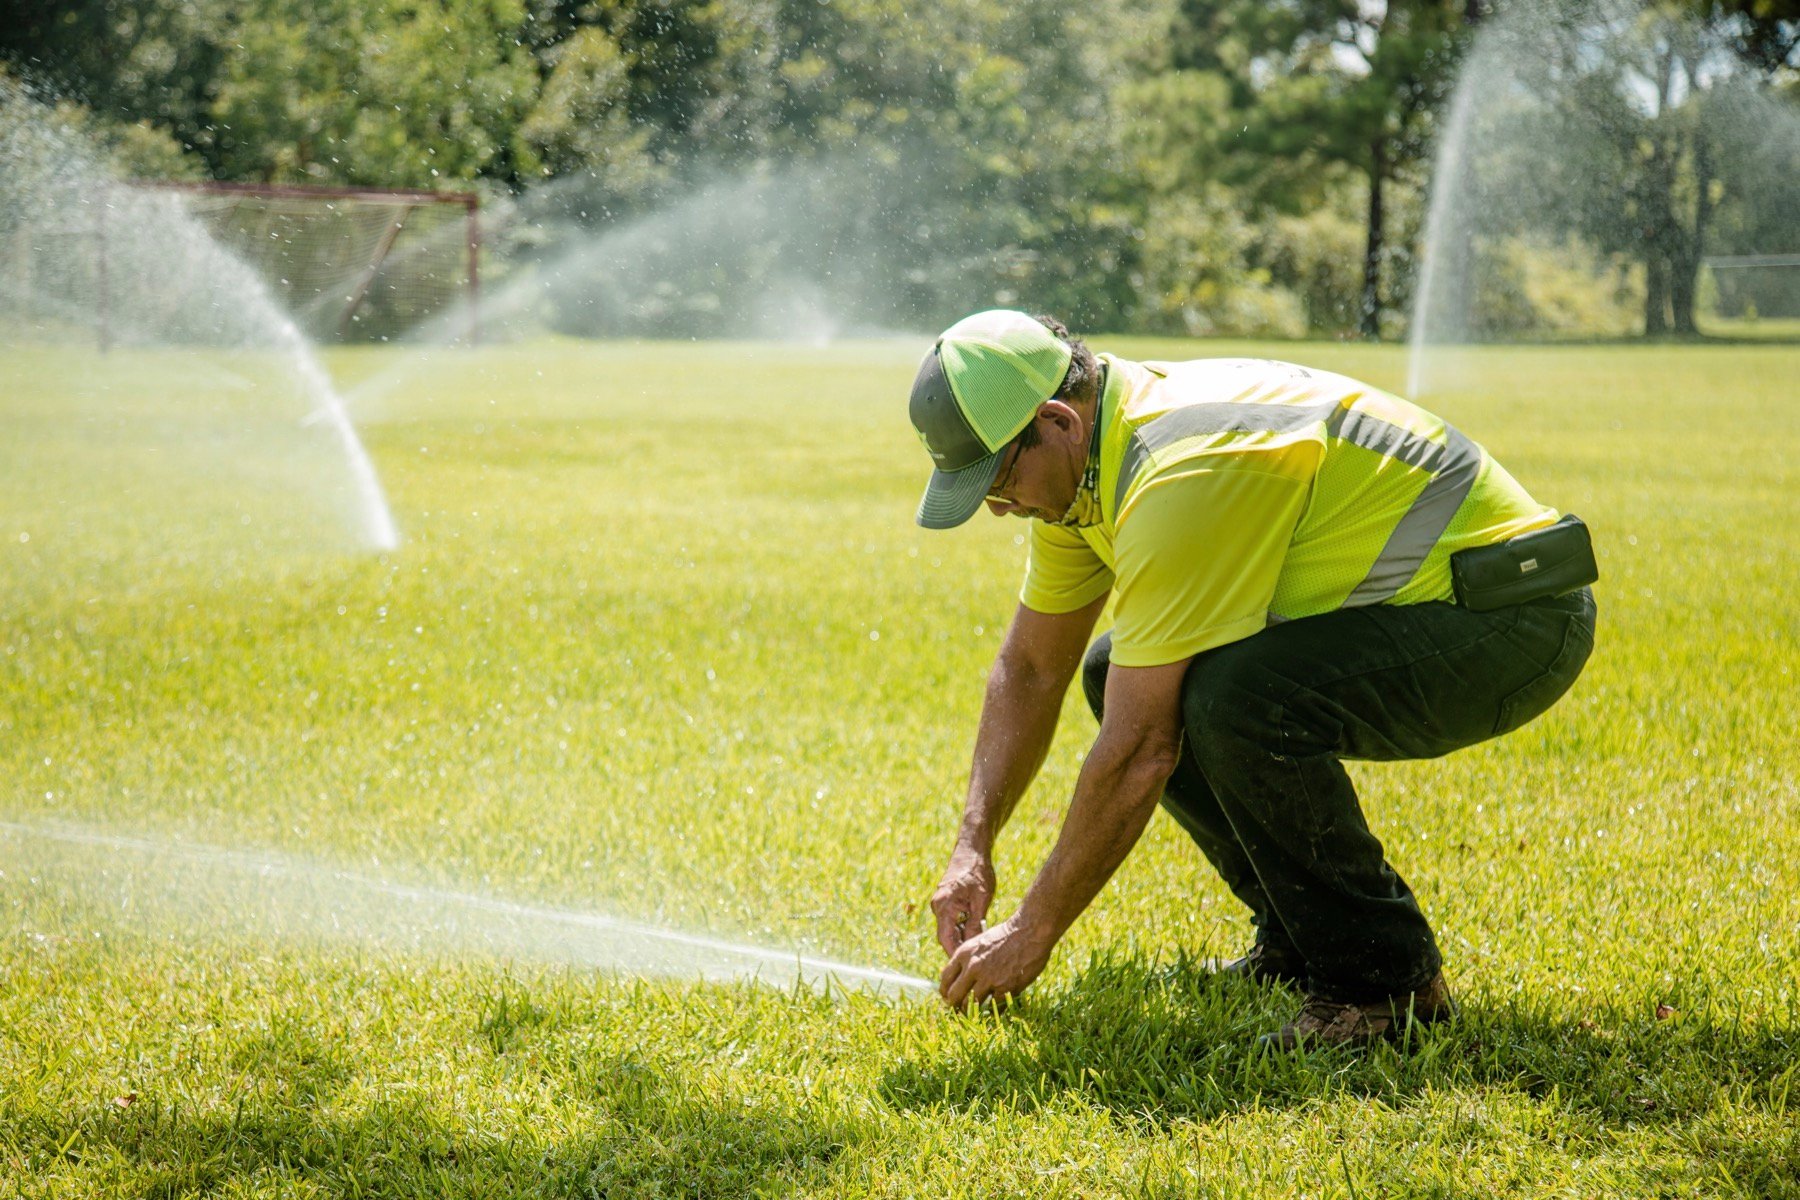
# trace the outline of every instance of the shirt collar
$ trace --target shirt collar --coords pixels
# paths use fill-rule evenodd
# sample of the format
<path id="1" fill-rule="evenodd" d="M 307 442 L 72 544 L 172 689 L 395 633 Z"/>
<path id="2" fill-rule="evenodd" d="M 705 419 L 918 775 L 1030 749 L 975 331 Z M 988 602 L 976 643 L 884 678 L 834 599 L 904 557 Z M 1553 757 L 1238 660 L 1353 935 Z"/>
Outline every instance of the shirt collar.
<path id="1" fill-rule="evenodd" d="M 1090 440 L 1086 465 L 1074 499 L 1062 518 L 1052 524 L 1065 528 L 1084 528 L 1100 523 L 1102 515 L 1098 497 L 1098 482 L 1101 465 L 1101 446 L 1107 388 L 1110 376 L 1110 364 L 1100 359 L 1099 367 L 1100 373 L 1091 425 Z"/>

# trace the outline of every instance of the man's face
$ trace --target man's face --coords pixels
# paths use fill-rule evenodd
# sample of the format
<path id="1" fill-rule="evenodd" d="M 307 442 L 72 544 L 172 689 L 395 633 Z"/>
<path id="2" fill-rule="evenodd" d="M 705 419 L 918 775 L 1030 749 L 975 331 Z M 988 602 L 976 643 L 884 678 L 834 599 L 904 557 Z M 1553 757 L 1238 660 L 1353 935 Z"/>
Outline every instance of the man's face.
<path id="1" fill-rule="evenodd" d="M 1022 450 L 1016 441 L 1009 447 L 986 500 L 988 510 L 997 516 L 1012 515 L 1055 523 L 1060 521 L 1074 503 L 1086 462 L 1087 437 L 1085 424 L 1076 412 L 1066 404 L 1052 400 L 1043 405 L 1034 421 L 1041 440 L 1033 449 Z"/>

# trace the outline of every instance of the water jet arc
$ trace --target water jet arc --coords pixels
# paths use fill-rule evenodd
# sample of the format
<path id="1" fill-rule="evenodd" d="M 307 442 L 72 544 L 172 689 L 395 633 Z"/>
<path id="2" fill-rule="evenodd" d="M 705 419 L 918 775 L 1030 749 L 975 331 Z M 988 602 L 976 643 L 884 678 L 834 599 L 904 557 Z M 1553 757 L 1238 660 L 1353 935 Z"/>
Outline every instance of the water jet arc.
<path id="1" fill-rule="evenodd" d="M 936 990 L 930 981 L 900 973 L 656 927 L 594 913 L 520 903 L 493 896 L 401 883 L 272 854 L 103 832 L 80 827 L 0 821 L 0 834 L 113 852 L 107 864 L 116 867 L 118 852 L 181 860 L 190 871 L 209 869 L 262 882 L 261 898 L 292 904 L 282 915 L 305 931 L 380 943 L 410 929 L 413 941 L 478 945 L 499 953 L 625 974 L 689 975 L 707 979 L 749 979 L 781 986 L 801 984 L 817 989 L 850 988 L 877 993 L 921 993 Z M 245 906 L 239 895 L 230 910 L 240 916 Z M 367 914 L 354 911 L 360 903 L 369 908 Z"/>

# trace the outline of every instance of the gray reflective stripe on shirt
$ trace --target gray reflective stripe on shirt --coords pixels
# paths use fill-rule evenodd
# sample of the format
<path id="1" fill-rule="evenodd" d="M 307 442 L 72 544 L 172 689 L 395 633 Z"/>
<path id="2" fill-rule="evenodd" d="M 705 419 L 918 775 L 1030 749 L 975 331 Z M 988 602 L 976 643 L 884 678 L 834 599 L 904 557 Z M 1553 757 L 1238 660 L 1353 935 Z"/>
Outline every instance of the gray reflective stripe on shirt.
<path id="1" fill-rule="evenodd" d="M 1327 418 L 1340 406 L 1335 402 L 1300 406 L 1223 402 L 1192 405 L 1173 410 L 1148 422 L 1134 432 L 1121 464 L 1115 488 L 1114 520 L 1130 484 L 1150 454 L 1184 438 L 1227 433 L 1271 432 L 1294 432 Z"/>
<path id="2" fill-rule="evenodd" d="M 1323 419 L 1326 434 L 1429 473 L 1432 477 L 1397 524 L 1369 572 L 1344 601 L 1344 607 L 1371 605 L 1391 598 L 1417 573 L 1475 484 L 1481 465 L 1481 449 L 1449 424 L 1443 443 L 1335 402 L 1299 406 L 1225 402 L 1187 406 L 1157 417 L 1135 431 L 1127 448 L 1115 486 L 1115 520 L 1129 486 L 1152 453 L 1185 438 L 1223 433 L 1294 432 Z"/>
<path id="3" fill-rule="evenodd" d="M 1440 468 L 1447 446 L 1384 420 L 1332 402 L 1299 406 L 1225 402 L 1187 406 L 1153 419 L 1135 431 L 1123 459 L 1115 488 L 1115 515 L 1130 484 L 1150 454 L 1184 438 L 1225 433 L 1295 432 L 1323 419 L 1326 434 L 1430 473 Z"/>
<path id="4" fill-rule="evenodd" d="M 1445 445 L 1379 418 L 1347 408 L 1340 408 L 1326 420 L 1326 430 L 1329 435 L 1402 462 L 1415 468 L 1435 472 L 1446 449 Z"/>
<path id="5" fill-rule="evenodd" d="M 1416 574 L 1471 491 L 1479 475 L 1482 458 L 1480 448 L 1453 427 L 1446 425 L 1447 444 L 1428 443 L 1437 453 L 1415 464 L 1432 472 L 1432 477 L 1396 526 L 1367 575 L 1343 602 L 1343 607 L 1357 607 L 1385 602 L 1399 592 Z"/>

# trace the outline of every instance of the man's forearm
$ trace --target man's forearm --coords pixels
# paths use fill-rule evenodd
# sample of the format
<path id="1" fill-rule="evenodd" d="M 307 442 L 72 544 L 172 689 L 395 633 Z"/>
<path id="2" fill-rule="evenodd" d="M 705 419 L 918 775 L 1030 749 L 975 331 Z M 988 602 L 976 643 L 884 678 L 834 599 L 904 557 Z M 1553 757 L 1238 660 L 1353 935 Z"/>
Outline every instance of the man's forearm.
<path id="1" fill-rule="evenodd" d="M 1175 765 L 1179 747 L 1152 742 L 1118 743 L 1102 738 L 1085 761 L 1057 843 L 1023 898 L 1015 921 L 1058 941 L 1103 887 L 1140 838 Z"/>
<path id="2" fill-rule="evenodd" d="M 1002 656 L 989 678 L 976 740 L 963 819 L 958 838 L 959 844 L 985 856 L 990 854 L 996 837 L 1045 759 L 1055 732 L 1067 679 L 1050 678 L 1022 664 L 1010 663 Z"/>
<path id="3" fill-rule="evenodd" d="M 1056 944 L 1136 844 L 1179 757 L 1183 733 L 1180 692 L 1190 659 L 1148 667 L 1112 666 L 1108 671 L 1102 729 L 1081 770 L 1056 846 L 1031 884 L 1017 912 L 998 925 L 964 936 L 959 892 L 942 887 L 932 903 L 940 924 L 940 940 L 951 957 L 939 979 L 943 996 L 955 1008 L 1013 995 L 1034 982 L 1048 962 Z M 952 863 L 959 880 L 988 871 L 982 902 L 991 896 L 991 865 L 960 848 Z M 970 917 L 985 917 L 985 907 L 967 909 Z"/>

